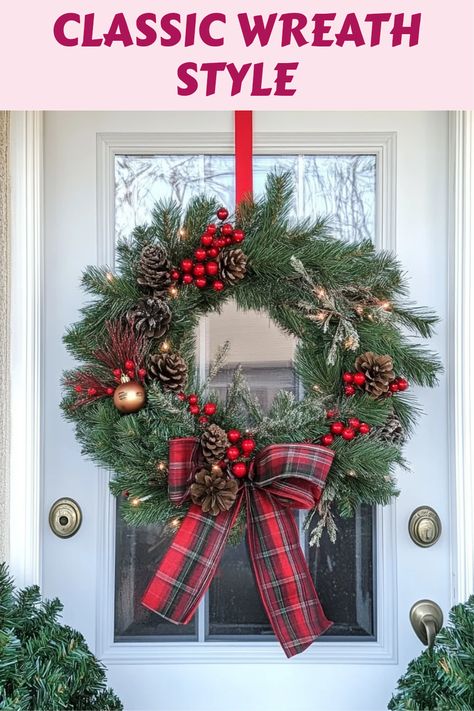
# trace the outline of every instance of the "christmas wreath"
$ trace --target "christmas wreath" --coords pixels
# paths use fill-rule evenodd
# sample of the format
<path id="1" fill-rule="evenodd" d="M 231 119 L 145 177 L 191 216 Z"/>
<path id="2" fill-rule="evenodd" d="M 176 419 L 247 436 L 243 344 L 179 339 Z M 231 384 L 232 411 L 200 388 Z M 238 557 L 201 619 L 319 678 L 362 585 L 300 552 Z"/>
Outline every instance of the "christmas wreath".
<path id="1" fill-rule="evenodd" d="M 412 339 L 430 337 L 436 316 L 406 301 L 407 289 L 402 269 L 393 255 L 375 250 L 372 242 L 346 243 L 332 237 L 327 219 L 291 221 L 292 187 L 290 175 L 270 175 L 263 198 L 241 202 L 232 224 L 227 210 L 204 196 L 193 200 L 183 215 L 179 205 L 158 203 L 149 226 L 136 228 L 130 239 L 117 245 L 117 270 L 89 266 L 82 279 L 85 290 L 94 297 L 64 337 L 69 352 L 83 364 L 64 376 L 63 412 L 74 424 L 85 454 L 114 473 L 110 490 L 122 499 L 123 516 L 131 525 L 161 523 L 178 532 L 144 597 L 144 604 L 176 622 L 187 622 L 213 576 L 226 541 L 247 534 L 257 584 L 274 629 L 288 656 L 302 650 L 327 626 L 297 541 L 292 508 L 307 508 L 311 543 L 317 543 L 325 528 L 334 541 L 336 530 L 333 512 L 349 517 L 361 503 L 386 504 L 397 494 L 394 472 L 404 461 L 401 448 L 419 413 L 408 383 L 433 386 L 441 367 L 435 355 Z M 236 369 L 224 403 L 212 393 L 212 381 L 226 360 L 226 343 L 217 352 L 205 382 L 199 381 L 195 360 L 195 336 L 200 317 L 219 310 L 232 298 L 240 309 L 264 312 L 285 332 L 298 338 L 294 366 L 305 392 L 300 399 L 285 391 L 278 393 L 266 414 L 254 398 L 240 368 Z M 298 605 L 284 605 L 293 593 L 287 586 L 296 584 Z"/>

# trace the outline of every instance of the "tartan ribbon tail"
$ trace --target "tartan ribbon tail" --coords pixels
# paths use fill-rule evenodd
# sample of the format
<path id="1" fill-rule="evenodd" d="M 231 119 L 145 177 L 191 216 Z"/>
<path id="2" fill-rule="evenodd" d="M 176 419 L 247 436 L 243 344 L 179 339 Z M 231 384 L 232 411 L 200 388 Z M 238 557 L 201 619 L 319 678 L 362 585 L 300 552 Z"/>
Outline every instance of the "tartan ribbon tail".
<path id="1" fill-rule="evenodd" d="M 240 508 L 241 496 L 231 511 L 221 513 L 217 516 L 203 513 L 200 506 L 192 504 L 180 528 L 175 535 L 171 544 L 146 590 L 142 600 L 144 606 L 176 624 L 185 624 L 191 620 L 196 611 L 200 601 L 207 590 L 218 567 L 231 529 Z"/>
<path id="2" fill-rule="evenodd" d="M 179 505 L 183 503 L 188 496 L 188 491 L 191 477 L 194 469 L 199 442 L 197 438 L 193 437 L 186 437 L 184 438 L 173 438 L 169 443 L 168 493 L 170 501 L 174 504 Z"/>
<path id="3" fill-rule="evenodd" d="M 247 538 L 250 557 L 259 592 L 273 630 L 287 657 L 291 657 L 305 650 L 315 639 L 326 631 L 332 624 L 326 617 L 321 605 L 299 542 L 299 534 L 293 511 L 289 508 L 282 508 L 278 500 L 263 490 L 254 489 L 250 492 L 246 489 L 247 515 Z"/>

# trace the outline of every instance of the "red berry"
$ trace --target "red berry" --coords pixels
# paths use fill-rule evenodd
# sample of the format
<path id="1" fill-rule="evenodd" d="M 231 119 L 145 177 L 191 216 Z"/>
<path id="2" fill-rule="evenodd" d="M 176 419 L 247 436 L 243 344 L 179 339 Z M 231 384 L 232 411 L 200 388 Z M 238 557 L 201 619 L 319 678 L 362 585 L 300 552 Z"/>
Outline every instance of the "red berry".
<path id="1" fill-rule="evenodd" d="M 88 397 L 89 396 L 95 396 L 97 393 L 97 389 L 92 387 L 87 390 Z"/>
<path id="2" fill-rule="evenodd" d="M 338 410 L 334 408 L 333 409 L 329 409 L 326 413 L 326 418 L 328 419 L 332 419 L 338 415 Z"/>
<path id="3" fill-rule="evenodd" d="M 355 417 L 351 417 L 348 421 L 348 425 L 353 428 L 353 429 L 358 430 L 360 426 L 360 421 L 359 419 Z"/>
<path id="4" fill-rule="evenodd" d="M 124 366 L 126 370 L 130 370 L 134 369 L 134 362 L 131 360 L 126 360 Z"/>
<path id="5" fill-rule="evenodd" d="M 221 249 L 226 246 L 226 238 L 219 238 L 217 241 L 217 246 L 220 250 Z"/>
<path id="6" fill-rule="evenodd" d="M 231 236 L 233 235 L 234 231 L 232 225 L 229 223 L 224 223 L 221 228 L 221 232 L 224 237 Z"/>
<path id="7" fill-rule="evenodd" d="M 127 375 L 129 379 L 133 379 L 135 375 L 135 374 L 134 370 L 127 370 Z"/>
<path id="8" fill-rule="evenodd" d="M 348 372 L 345 372 L 342 377 L 343 381 L 343 382 L 348 384 L 352 383 L 354 378 L 352 373 Z"/>
<path id="9" fill-rule="evenodd" d="M 185 393 L 181 392 L 177 394 L 180 401 L 185 401 L 187 399 Z"/>
<path id="10" fill-rule="evenodd" d="M 140 378 L 144 378 L 147 374 L 147 373 L 146 369 L 142 368 L 141 367 L 138 371 L 138 374 Z"/>
<path id="11" fill-rule="evenodd" d="M 212 402 L 211 402 L 204 404 L 203 411 L 206 415 L 211 416 L 215 414 L 217 409 L 217 405 Z"/>
<path id="12" fill-rule="evenodd" d="M 195 279 L 195 283 L 196 287 L 201 289 L 206 287 L 207 283 L 207 280 L 203 277 L 199 277 Z"/>
<path id="13" fill-rule="evenodd" d="M 191 272 L 191 271 L 193 267 L 193 263 L 191 259 L 183 259 L 181 263 L 181 267 L 184 273 L 185 272 Z"/>
<path id="14" fill-rule="evenodd" d="M 191 274 L 184 274 L 183 279 L 183 283 L 186 284 L 190 284 L 193 282 L 193 278 Z"/>
<path id="15" fill-rule="evenodd" d="M 201 277 L 204 276 L 206 270 L 204 264 L 196 264 L 193 268 L 193 275 L 197 277 Z"/>
<path id="16" fill-rule="evenodd" d="M 355 431 L 352 427 L 345 427 L 342 432 L 341 434 L 342 438 L 348 441 L 352 440 L 355 436 L 356 432 Z"/>
<path id="17" fill-rule="evenodd" d="M 208 423 L 208 417 L 204 416 L 200 416 L 199 419 L 199 423 L 204 426 L 205 425 Z"/>
<path id="18" fill-rule="evenodd" d="M 206 257 L 206 251 L 204 248 L 200 247 L 200 248 L 195 249 L 194 256 L 197 261 L 203 261 Z"/>
<path id="19" fill-rule="evenodd" d="M 246 476 L 247 472 L 247 467 L 245 463 L 243 462 L 236 462 L 236 463 L 232 465 L 232 472 L 236 478 L 242 478 Z"/>
<path id="20" fill-rule="evenodd" d="M 209 235 L 213 235 L 215 234 L 217 230 L 217 226 L 214 224 L 212 223 L 208 225 L 206 230 Z"/>
<path id="21" fill-rule="evenodd" d="M 217 210 L 216 214 L 219 220 L 223 221 L 223 220 L 227 219 L 227 218 L 229 214 L 228 210 L 224 207 L 222 207 Z"/>
<path id="22" fill-rule="evenodd" d="M 222 291 L 224 288 L 224 284 L 223 282 L 219 280 L 215 280 L 213 283 L 213 289 L 217 291 Z"/>
<path id="23" fill-rule="evenodd" d="M 226 236 L 225 241 L 226 246 L 230 245 L 231 243 L 232 245 L 232 237 L 227 237 Z"/>
<path id="24" fill-rule="evenodd" d="M 328 433 L 328 434 L 323 435 L 321 439 L 321 444 L 324 446 L 329 446 L 333 443 L 334 439 L 333 435 Z"/>
<path id="25" fill-rule="evenodd" d="M 348 397 L 353 396 L 355 393 L 355 389 L 353 385 L 346 385 L 344 389 L 345 395 Z"/>
<path id="26" fill-rule="evenodd" d="M 248 456 L 254 450 L 256 445 L 255 440 L 254 440 L 250 438 L 247 438 L 242 440 L 241 445 L 242 450 L 245 455 Z"/>
<path id="27" fill-rule="evenodd" d="M 359 427 L 359 431 L 361 435 L 367 435 L 371 430 L 371 428 L 369 424 L 362 422 Z"/>
<path id="28" fill-rule="evenodd" d="M 195 405 L 198 403 L 198 399 L 197 395 L 193 394 L 192 394 L 188 396 L 188 401 L 190 405 Z"/>
<path id="29" fill-rule="evenodd" d="M 236 444 L 241 438 L 241 434 L 239 430 L 235 429 L 232 429 L 227 432 L 227 437 L 229 441 L 233 444 Z"/>
<path id="30" fill-rule="evenodd" d="M 110 396 L 114 394 L 114 388 L 110 387 L 109 386 L 106 390 L 106 394 Z"/>
<path id="31" fill-rule="evenodd" d="M 180 272 L 176 269 L 171 271 L 170 275 L 172 279 L 172 280 L 176 281 L 179 280 L 180 276 Z"/>
<path id="32" fill-rule="evenodd" d="M 399 391 L 403 391 L 402 392 L 408 389 L 409 385 L 408 381 L 406 379 L 402 378 L 397 378 L 398 386 Z"/>
<path id="33" fill-rule="evenodd" d="M 200 414 L 200 409 L 198 405 L 190 405 L 189 407 L 189 411 L 192 415 L 196 415 Z"/>
<path id="34" fill-rule="evenodd" d="M 229 460 L 232 461 L 236 460 L 240 455 L 240 451 L 238 447 L 234 446 L 230 446 L 226 451 L 226 455 Z"/>
<path id="35" fill-rule="evenodd" d="M 243 231 L 239 229 L 235 229 L 232 236 L 233 242 L 237 243 L 241 243 L 245 238 L 244 232 Z"/>
<path id="36" fill-rule="evenodd" d="M 366 379 L 364 373 L 360 373 L 358 372 L 353 375 L 353 380 L 354 384 L 358 386 L 362 386 L 365 382 Z"/>
<path id="37" fill-rule="evenodd" d="M 211 248 L 207 250 L 207 256 L 212 259 L 216 258 L 218 256 L 219 252 L 219 250 L 215 247 L 211 247 Z"/>
<path id="38" fill-rule="evenodd" d="M 336 435 L 340 435 L 342 432 L 344 428 L 344 424 L 340 421 L 335 421 L 337 422 L 332 423 L 330 427 L 330 430 L 332 434 Z"/>
<path id="39" fill-rule="evenodd" d="M 74 385 L 74 390 L 78 393 L 82 392 L 82 386 L 80 385 L 76 385 L 75 387 Z"/>
<path id="40" fill-rule="evenodd" d="M 208 247 L 212 246 L 213 238 L 212 234 L 210 234 L 206 233 L 202 235 L 201 239 L 201 243 L 204 247 Z"/>
<path id="41" fill-rule="evenodd" d="M 122 372 L 120 368 L 117 368 L 113 370 L 113 373 L 114 377 L 119 378 L 120 378 Z"/>
<path id="42" fill-rule="evenodd" d="M 205 270 L 207 275 L 211 276 L 215 276 L 217 275 L 219 270 L 219 266 L 217 262 L 213 261 L 209 261 L 205 266 Z"/>
<path id="43" fill-rule="evenodd" d="M 399 388 L 399 386 L 398 382 L 394 381 L 390 383 L 389 388 L 391 392 L 398 392 Z"/>

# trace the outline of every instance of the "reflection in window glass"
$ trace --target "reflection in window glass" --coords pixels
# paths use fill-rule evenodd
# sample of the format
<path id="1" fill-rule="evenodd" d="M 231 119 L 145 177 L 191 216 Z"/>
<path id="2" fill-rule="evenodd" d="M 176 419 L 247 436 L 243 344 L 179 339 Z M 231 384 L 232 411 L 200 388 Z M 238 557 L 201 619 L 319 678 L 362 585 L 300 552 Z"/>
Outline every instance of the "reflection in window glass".
<path id="1" fill-rule="evenodd" d="M 169 543 L 171 535 L 159 526 L 129 528 L 117 513 L 115 631 L 115 641 L 199 640 L 227 638 L 265 640 L 272 638 L 272 632 L 255 585 L 244 542 L 226 549 L 221 565 L 198 615 L 186 626 L 174 626 L 141 606 L 140 601 L 144 589 Z M 375 239 L 375 186 L 376 158 L 371 155 L 254 156 L 254 188 L 256 195 L 262 193 L 267 174 L 274 169 L 292 172 L 295 184 L 294 216 L 300 216 L 329 215 L 334 234 L 345 240 Z M 174 199 L 185 206 L 194 195 L 204 192 L 215 195 L 222 204 L 232 209 L 234 200 L 234 157 L 229 155 L 124 155 L 116 157 L 115 168 L 116 189 L 115 208 L 117 238 L 126 238 L 136 225 L 148 223 L 155 201 Z M 327 616 L 336 623 L 325 637 L 368 639 L 375 635 L 374 606 L 374 512 L 368 507 L 362 507 L 355 518 L 336 521 L 340 532 L 335 546 L 324 537 L 320 548 L 306 548 L 308 563 Z M 239 312 L 232 303 L 227 303 L 221 315 L 213 314 L 206 319 L 206 338 L 201 340 L 200 360 L 207 365 L 218 347 L 230 339 L 231 345 L 227 365 L 212 383 L 221 398 L 225 398 L 235 365 L 242 365 L 252 391 L 267 412 L 278 390 L 285 389 L 299 395 L 299 386 L 293 367 L 294 340 L 284 335 L 263 313 Z"/>

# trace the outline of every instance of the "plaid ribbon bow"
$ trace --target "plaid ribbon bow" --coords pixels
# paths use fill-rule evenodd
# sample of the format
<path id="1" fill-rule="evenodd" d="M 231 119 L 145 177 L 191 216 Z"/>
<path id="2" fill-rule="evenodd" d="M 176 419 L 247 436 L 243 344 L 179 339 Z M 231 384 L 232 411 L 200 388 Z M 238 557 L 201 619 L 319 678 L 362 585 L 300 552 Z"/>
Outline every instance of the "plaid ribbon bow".
<path id="1" fill-rule="evenodd" d="M 312 444 L 275 444 L 263 448 L 252 461 L 248 478 L 244 480 L 232 509 L 213 516 L 202 511 L 200 506 L 193 503 L 160 564 L 143 597 L 142 604 L 172 622 L 184 624 L 191 619 L 216 572 L 230 531 L 245 497 L 247 516 L 247 537 L 250 557 L 259 592 L 273 630 L 288 657 L 300 653 L 333 624 L 325 617 L 300 545 L 293 509 L 311 509 L 319 501 L 334 454 L 330 449 Z M 179 504 L 187 499 L 199 457 L 199 442 L 195 437 L 171 439 L 169 449 L 169 495 L 172 502 Z"/>

